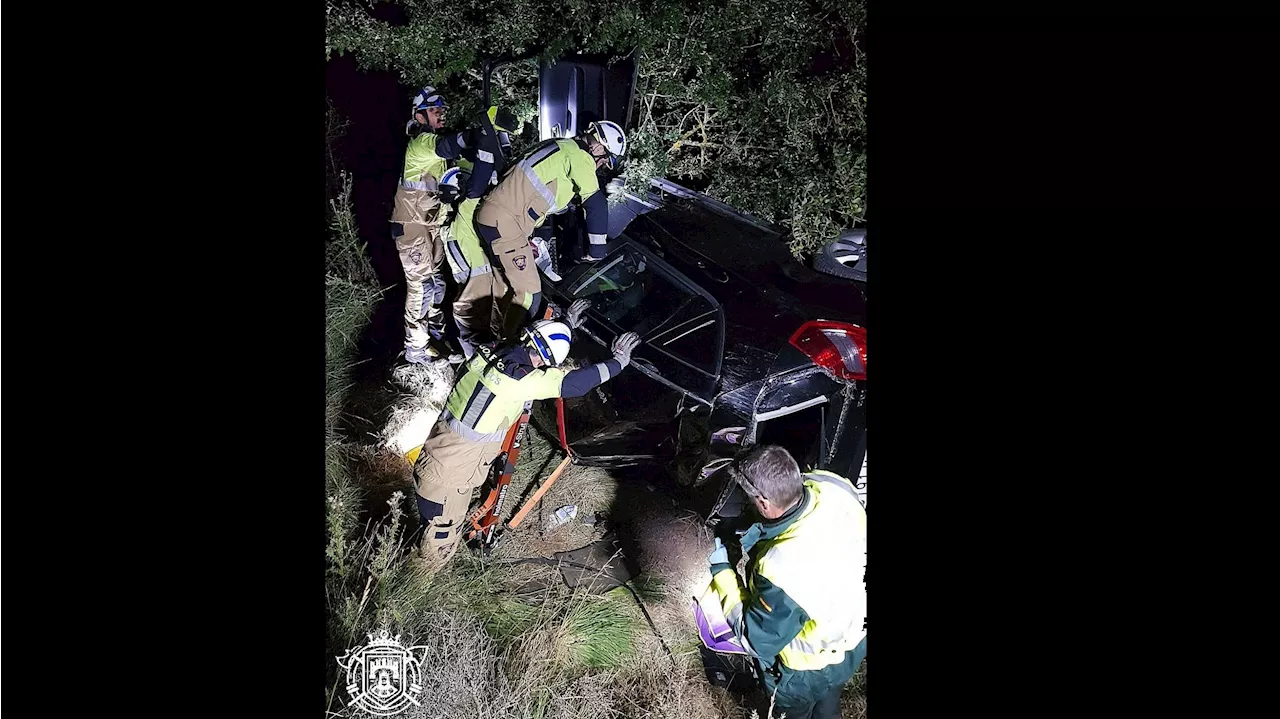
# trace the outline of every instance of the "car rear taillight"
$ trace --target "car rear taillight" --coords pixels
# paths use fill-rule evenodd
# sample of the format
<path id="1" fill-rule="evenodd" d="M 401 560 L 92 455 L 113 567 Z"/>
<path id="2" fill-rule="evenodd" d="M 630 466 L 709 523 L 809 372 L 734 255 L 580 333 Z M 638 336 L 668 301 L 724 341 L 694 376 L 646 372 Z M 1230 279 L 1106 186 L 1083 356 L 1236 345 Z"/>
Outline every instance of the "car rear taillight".
<path id="1" fill-rule="evenodd" d="M 834 321 L 816 320 L 804 323 L 790 338 L 790 344 L 800 350 L 816 364 L 830 371 L 838 377 L 853 380 L 866 380 L 866 329 L 855 325 Z"/>

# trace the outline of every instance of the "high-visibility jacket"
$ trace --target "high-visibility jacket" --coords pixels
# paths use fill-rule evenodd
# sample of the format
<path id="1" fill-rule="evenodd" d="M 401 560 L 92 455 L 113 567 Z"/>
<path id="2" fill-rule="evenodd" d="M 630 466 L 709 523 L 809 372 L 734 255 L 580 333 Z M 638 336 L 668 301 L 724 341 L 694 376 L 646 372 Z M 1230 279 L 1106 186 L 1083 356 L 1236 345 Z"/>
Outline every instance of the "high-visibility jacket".
<path id="1" fill-rule="evenodd" d="M 571 371 L 550 367 L 535 368 L 531 365 L 528 347 L 520 346 L 497 350 L 488 345 L 481 345 L 466 364 L 447 399 L 441 418 L 449 428 L 466 439 L 477 442 L 500 441 L 521 414 L 526 404 L 534 400 L 561 397 L 579 397 L 620 373 L 623 366 L 615 359 L 587 365 Z"/>
<path id="2" fill-rule="evenodd" d="M 749 554 L 747 587 L 743 588 L 734 569 L 727 562 L 712 566 L 712 585 L 721 601 L 725 616 L 742 642 L 768 668 L 777 662 L 792 671 L 814 671 L 841 664 L 866 636 L 866 509 L 858 502 L 853 484 L 837 474 L 819 470 L 804 474 L 805 495 L 800 504 L 776 520 L 754 524 L 742 538 L 743 551 Z"/>
<path id="3" fill-rule="evenodd" d="M 604 193 L 600 191 L 595 159 L 572 139 L 546 140 L 535 146 L 507 172 L 497 187 L 490 191 L 485 202 L 501 208 L 513 217 L 527 238 L 537 228 L 542 226 L 548 216 L 566 208 L 576 195 L 581 199 L 585 215 L 584 219 L 592 257 L 603 258 L 607 241 L 608 223 L 608 204 Z M 526 193 L 510 183 L 527 181 L 533 188 L 533 193 Z M 541 198 L 532 204 L 526 198 Z"/>
<path id="4" fill-rule="evenodd" d="M 400 180 L 395 196 L 392 222 L 418 224 L 433 226 L 439 223 L 440 203 L 437 194 L 439 182 L 448 168 L 449 161 L 460 156 L 456 145 L 441 141 L 442 137 L 434 132 L 424 131 L 408 141 Z"/>
<path id="5" fill-rule="evenodd" d="M 466 199 L 459 203 L 456 213 L 442 229 L 442 238 L 445 244 L 445 254 L 455 282 L 460 284 L 473 277 L 490 273 L 491 269 L 489 258 L 474 227 L 474 213 L 479 203 L 479 199 Z"/>

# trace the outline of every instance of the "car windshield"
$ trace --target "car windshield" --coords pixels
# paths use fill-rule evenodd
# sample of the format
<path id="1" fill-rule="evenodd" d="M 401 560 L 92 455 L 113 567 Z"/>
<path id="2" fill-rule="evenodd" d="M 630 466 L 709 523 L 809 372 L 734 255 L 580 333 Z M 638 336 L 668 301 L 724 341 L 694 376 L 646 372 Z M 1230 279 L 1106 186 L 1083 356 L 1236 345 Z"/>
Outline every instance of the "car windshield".
<path id="1" fill-rule="evenodd" d="M 561 286 L 573 298 L 589 298 L 593 300 L 593 310 L 623 330 L 637 332 L 646 344 L 660 349 L 709 372 L 714 372 L 718 309 L 705 298 L 686 289 L 637 250 L 624 245 L 622 249 L 597 263 L 578 265 L 566 274 Z"/>

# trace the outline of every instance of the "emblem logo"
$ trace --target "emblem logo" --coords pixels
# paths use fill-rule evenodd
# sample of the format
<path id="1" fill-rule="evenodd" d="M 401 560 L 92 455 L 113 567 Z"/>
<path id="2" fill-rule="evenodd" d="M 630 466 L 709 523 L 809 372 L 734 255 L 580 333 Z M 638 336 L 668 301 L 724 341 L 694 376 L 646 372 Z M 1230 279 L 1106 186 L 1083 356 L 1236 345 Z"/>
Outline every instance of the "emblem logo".
<path id="1" fill-rule="evenodd" d="M 521 255 L 513 258 L 513 262 L 518 269 L 522 271 L 526 268 L 526 258 Z"/>
<path id="2" fill-rule="evenodd" d="M 421 264 L 423 260 L 423 256 L 420 250 L 415 250 L 411 252 L 410 257 L 411 261 L 415 264 Z"/>
<path id="3" fill-rule="evenodd" d="M 378 716 L 390 716 L 400 713 L 411 705 L 421 706 L 417 697 L 421 692 L 421 656 L 426 650 L 425 646 L 404 647 L 399 641 L 399 635 L 392 639 L 384 629 L 377 638 L 369 635 L 370 641 L 367 645 L 356 647 L 337 659 L 339 666 L 345 670 L 347 678 L 346 690 L 353 706 Z"/>

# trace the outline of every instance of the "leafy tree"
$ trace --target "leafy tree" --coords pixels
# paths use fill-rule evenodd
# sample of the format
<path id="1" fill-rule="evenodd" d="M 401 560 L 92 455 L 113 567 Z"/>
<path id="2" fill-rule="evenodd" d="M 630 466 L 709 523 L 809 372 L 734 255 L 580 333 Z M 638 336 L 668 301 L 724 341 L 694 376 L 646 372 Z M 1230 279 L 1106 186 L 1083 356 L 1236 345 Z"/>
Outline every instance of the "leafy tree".
<path id="1" fill-rule="evenodd" d="M 408 84 L 431 82 L 469 100 L 455 111 L 479 110 L 480 56 L 533 53 L 548 59 L 579 49 L 588 52 L 638 52 L 640 60 L 636 107 L 628 132 L 632 148 L 625 181 L 637 189 L 653 176 L 670 177 L 791 231 L 791 247 L 798 256 L 810 252 L 865 216 L 865 59 L 861 46 L 866 0 L 650 0 L 640 5 L 623 0 L 468 0 L 452 3 L 398 0 L 406 21 L 394 24 L 374 17 L 387 0 L 330 0 L 327 9 L 326 56 L 352 52 L 363 69 L 395 69 Z M 536 112 L 536 67 L 512 66 L 495 75 L 493 86 L 526 121 Z"/>

